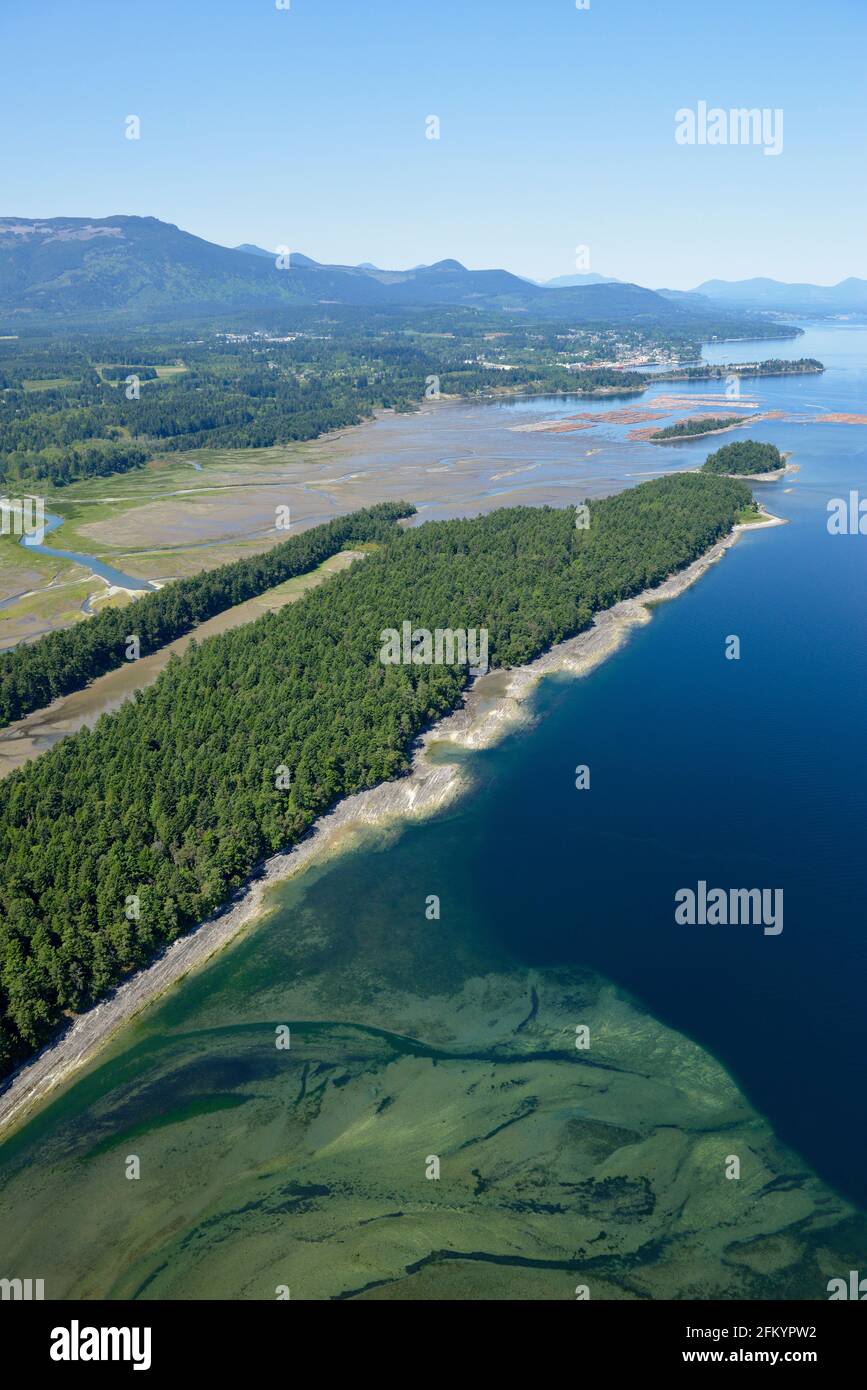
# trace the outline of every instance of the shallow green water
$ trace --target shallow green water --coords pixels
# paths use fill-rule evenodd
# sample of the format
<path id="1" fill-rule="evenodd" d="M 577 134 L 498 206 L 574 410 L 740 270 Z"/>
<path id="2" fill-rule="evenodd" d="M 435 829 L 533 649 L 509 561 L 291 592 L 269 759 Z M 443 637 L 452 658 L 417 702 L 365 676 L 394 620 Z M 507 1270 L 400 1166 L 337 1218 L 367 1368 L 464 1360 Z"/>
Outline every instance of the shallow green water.
<path id="1" fill-rule="evenodd" d="M 792 451 L 802 468 L 789 493 L 766 487 L 761 496 L 792 525 L 743 539 L 727 558 L 588 679 L 545 681 L 534 704 L 539 721 L 488 752 L 461 755 L 474 791 L 432 822 L 364 834 L 352 851 L 278 888 L 269 917 L 143 1016 L 0 1151 L 0 1250 L 10 1271 L 47 1280 L 48 1297 L 272 1297 L 286 1283 L 297 1297 L 392 1296 L 572 1297 L 575 1269 L 588 1270 L 603 1297 L 824 1297 L 824 1280 L 862 1252 L 863 1224 L 847 1215 L 833 1189 L 862 1203 L 863 908 L 864 755 L 856 737 L 865 682 L 864 547 L 826 534 L 825 501 L 863 482 L 867 429 L 766 424 L 756 434 Z M 673 923 L 673 892 L 702 878 L 715 884 L 784 886 L 787 926 L 777 939 L 750 928 L 685 929 Z M 856 410 L 867 394 L 867 350 L 857 335 L 838 333 L 814 351 L 835 364 L 825 377 L 761 382 L 769 405 Z M 746 1158 L 742 1184 L 717 1181 L 732 1148 Z M 736 665 L 721 658 L 725 637 L 740 633 L 746 657 Z M 771 1127 L 746 1105 L 718 1066 L 685 1033 L 722 1062 Z M 575 1026 L 594 1018 L 592 1051 L 575 1051 Z M 575 792 L 575 764 L 591 764 L 592 791 Z M 638 1010 L 599 989 L 601 975 L 639 1003 Z M 678 464 L 696 463 L 707 447 L 678 446 Z M 443 1162 L 438 1181 L 424 1175 L 431 1154 Z M 430 894 L 440 897 L 439 921 L 424 914 Z M 128 1157 L 140 1159 L 141 1178 L 127 1178 Z M 278 1029 L 289 1026 L 292 1047 L 278 1048 Z"/>

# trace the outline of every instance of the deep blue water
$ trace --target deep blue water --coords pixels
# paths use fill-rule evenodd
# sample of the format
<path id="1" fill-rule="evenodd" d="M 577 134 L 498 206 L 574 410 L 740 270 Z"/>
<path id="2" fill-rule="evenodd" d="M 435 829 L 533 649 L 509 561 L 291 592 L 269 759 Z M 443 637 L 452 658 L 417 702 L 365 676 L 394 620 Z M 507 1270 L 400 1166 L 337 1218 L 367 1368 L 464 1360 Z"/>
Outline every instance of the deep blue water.
<path id="1" fill-rule="evenodd" d="M 748 432 L 790 451 L 801 472 L 756 491 L 789 525 L 748 534 L 690 590 L 666 605 L 615 655 L 585 679 L 546 679 L 535 696 L 536 727 L 518 729 L 494 749 L 466 755 L 475 790 L 434 820 L 368 836 L 360 849 L 314 867 L 279 888 L 277 910 L 233 947 L 181 984 L 119 1036 L 110 1053 L 36 1116 L 9 1148 L 33 1164 L 36 1203 L 42 1163 L 52 1163 L 45 1135 L 88 1127 L 94 1095 L 109 1090 L 128 1122 L 174 1106 L 188 1069 L 198 1064 L 201 1031 L 293 1016 L 290 1003 L 298 979 L 298 941 L 312 930 L 330 970 L 353 975 L 383 941 L 376 986 L 443 991 L 453 957 L 475 958 L 478 973 L 525 965 L 575 964 L 594 968 L 722 1061 L 783 1141 L 796 1148 L 824 1179 L 867 1208 L 865 1100 L 867 921 L 867 759 L 863 713 L 867 677 L 867 536 L 830 536 L 826 525 L 828 499 L 867 489 L 867 426 L 826 426 L 769 421 Z M 812 331 L 796 343 L 720 345 L 717 360 L 816 355 L 830 366 L 825 376 L 755 382 L 762 403 L 807 417 L 826 409 L 867 413 L 867 331 L 839 327 Z M 675 893 L 704 879 L 711 887 L 783 889 L 784 931 L 767 937 L 758 926 L 685 926 L 675 923 Z M 406 950 L 407 931 L 428 892 L 442 897 L 441 950 Z M 658 449 L 660 467 L 695 466 L 708 453 L 708 442 Z M 161 1054 L 164 1069 L 143 1089 L 150 1047 Z M 733 633 L 741 640 L 741 660 L 725 660 L 725 640 Z M 576 765 L 590 765 L 590 790 L 574 789 Z M 236 1079 L 247 1075 L 240 1041 Z M 652 445 L 633 453 L 642 469 Z M 230 1049 L 220 1062 L 233 1074 Z M 279 1150 L 280 1130 L 266 1137 Z"/>
<path id="2" fill-rule="evenodd" d="M 525 965 L 578 964 L 595 968 L 721 1060 L 778 1133 L 839 1190 L 867 1207 L 865 1072 L 867 956 L 867 742 L 863 728 L 867 678 L 867 536 L 830 536 L 826 503 L 857 488 L 867 497 L 867 426 L 794 424 L 772 420 L 747 431 L 790 451 L 801 472 L 755 491 L 789 525 L 747 535 L 688 592 L 655 610 L 654 619 L 588 678 L 545 680 L 534 701 L 538 724 L 467 760 L 476 777 L 475 792 L 434 822 L 408 827 L 398 841 L 338 860 L 305 889 L 302 880 L 284 889 L 286 908 L 270 929 L 272 953 L 303 897 L 323 922 L 342 923 L 351 901 L 355 932 L 373 932 L 412 908 L 420 892 L 438 892 L 457 932 Z M 829 365 L 825 376 L 755 381 L 762 405 L 808 416 L 832 410 L 867 414 L 867 329 L 815 328 L 795 343 L 724 344 L 707 352 L 717 361 L 741 361 L 763 356 L 817 356 Z M 780 936 L 766 936 L 759 925 L 685 926 L 675 923 L 675 892 L 701 880 L 711 887 L 783 889 L 784 927 Z M 198 980 L 201 995 L 232 969 L 235 985 L 261 947 L 254 936 L 237 956 Z M 660 467 L 695 466 L 709 453 L 708 441 L 660 449 Z M 574 786 L 576 765 L 590 765 L 591 787 L 579 793 Z M 741 660 L 725 660 L 725 640 L 734 633 L 741 640 Z"/>
<path id="3" fill-rule="evenodd" d="M 284 910 L 267 924 L 268 944 L 255 935 L 176 994 L 162 1024 L 186 1026 L 222 982 L 231 980 L 233 1008 L 282 975 L 280 936 L 291 940 L 303 910 L 345 934 L 373 938 L 416 911 L 425 893 L 440 893 L 450 932 L 517 966 L 572 964 L 593 967 L 721 1060 L 777 1133 L 837 1189 L 867 1207 L 865 1074 L 867 947 L 867 742 L 863 728 L 867 680 L 867 536 L 830 536 L 826 503 L 854 488 L 867 497 L 867 426 L 793 424 L 771 420 L 748 431 L 791 452 L 800 473 L 754 490 L 789 525 L 746 534 L 692 589 L 656 610 L 620 651 L 583 680 L 559 677 L 541 682 L 534 702 L 537 724 L 466 760 L 475 777 L 475 791 L 439 818 L 325 866 L 308 885 L 303 877 L 281 889 Z M 754 382 L 763 404 L 805 416 L 833 409 L 867 414 L 867 331 L 814 331 L 793 344 L 723 344 L 712 354 L 722 361 L 774 355 L 818 356 L 830 366 L 824 376 Z M 675 893 L 704 880 L 710 887 L 783 889 L 784 931 L 771 937 L 754 925 L 686 926 L 675 922 Z M 708 441 L 660 449 L 660 467 L 697 465 L 709 451 Z M 590 765 L 590 790 L 575 790 L 575 767 Z M 724 659 L 729 635 L 741 638 L 741 660 Z"/>
<path id="4" fill-rule="evenodd" d="M 544 682 L 536 705 L 544 718 L 536 732 L 483 756 L 497 762 L 496 794 L 485 795 L 479 864 L 504 867 L 486 875 L 485 911 L 493 930 L 526 962 L 578 962 L 596 967 L 725 1062 L 756 1105 L 829 1182 L 867 1205 L 865 1094 L 867 946 L 867 745 L 864 710 L 867 687 L 867 536 L 830 536 L 826 527 L 828 499 L 859 489 L 867 497 L 867 426 L 797 426 L 772 421 L 749 432 L 791 451 L 801 470 L 796 478 L 755 490 L 789 526 L 747 536 L 688 593 L 656 610 L 654 621 L 588 680 Z M 867 413 L 867 332 L 834 328 L 808 334 L 787 355 L 816 355 L 830 365 L 824 377 L 759 383 L 768 403 L 802 411 L 810 406 Z M 673 919 L 673 893 L 702 879 L 717 887 L 764 887 L 784 889 L 784 931 L 774 938 L 751 926 L 678 926 Z M 716 360 L 749 360 L 752 345 L 729 344 L 708 353 Z M 591 790 L 575 791 L 573 769 L 581 762 L 591 766 Z M 723 659 L 728 634 L 741 637 L 741 660 Z M 526 868 L 515 872 L 512 850 L 519 845 Z M 696 460 L 708 450 L 688 445 Z"/>
<path id="5" fill-rule="evenodd" d="M 375 937 L 415 911 L 421 894 L 440 893 L 451 931 L 493 956 L 531 965 L 574 964 L 593 967 L 721 1060 L 778 1133 L 838 1189 L 867 1207 L 865 1096 L 867 935 L 867 750 L 863 715 L 867 682 L 867 536 L 831 536 L 827 529 L 827 501 L 857 488 L 867 496 L 867 426 L 796 424 L 770 420 L 747 432 L 791 452 L 801 472 L 755 491 L 789 525 L 746 535 L 691 590 L 655 610 L 654 619 L 587 679 L 546 679 L 535 696 L 536 728 L 518 730 L 496 748 L 467 756 L 476 790 L 446 813 L 283 886 L 283 910 L 258 934 L 179 990 L 160 1015 L 165 1026 L 185 1025 L 231 979 L 232 1008 L 254 1011 L 257 992 L 281 977 L 281 939 L 291 942 L 304 910 L 345 936 Z M 867 329 L 814 328 L 797 342 L 719 345 L 707 354 L 720 361 L 772 356 L 817 356 L 829 366 L 823 376 L 752 382 L 764 406 L 808 416 L 832 410 L 867 414 Z M 783 889 L 784 929 L 767 937 L 759 926 L 682 926 L 675 923 L 675 892 L 701 880 L 713 887 Z M 661 468 L 698 465 L 710 449 L 701 441 L 659 450 Z M 591 787 L 579 793 L 574 786 L 576 765 L 590 765 Z M 741 660 L 725 660 L 725 640 L 734 633 L 741 640 Z"/>

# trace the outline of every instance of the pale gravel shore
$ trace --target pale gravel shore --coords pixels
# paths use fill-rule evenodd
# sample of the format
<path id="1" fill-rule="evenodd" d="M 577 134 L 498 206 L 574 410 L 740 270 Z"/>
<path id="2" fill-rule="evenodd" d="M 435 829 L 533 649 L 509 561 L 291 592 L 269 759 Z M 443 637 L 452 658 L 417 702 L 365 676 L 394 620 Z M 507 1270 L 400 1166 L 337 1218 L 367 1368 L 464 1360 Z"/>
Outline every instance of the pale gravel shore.
<path id="1" fill-rule="evenodd" d="M 0 1097 L 0 1131 L 7 1130 L 102 1049 L 119 1029 L 191 971 L 204 964 L 266 910 L 266 890 L 304 868 L 315 857 L 335 853 L 351 845 L 354 834 L 366 827 L 432 815 L 456 798 L 468 783 L 460 764 L 432 761 L 431 745 L 449 743 L 468 750 L 492 747 L 514 726 L 529 719 L 525 706 L 540 678 L 560 672 L 583 677 L 624 644 L 633 628 L 652 621 L 651 605 L 678 597 L 720 559 L 744 531 L 787 524 L 762 508 L 766 521 L 738 526 L 696 561 L 661 584 L 600 613 L 590 629 L 561 643 L 520 669 L 493 671 L 472 681 L 462 706 L 419 738 L 408 775 L 346 798 L 316 822 L 302 842 L 290 850 L 271 856 L 236 894 L 231 904 L 173 943 L 149 966 L 135 974 L 109 997 L 79 1017 L 58 1038 L 12 1075 Z"/>

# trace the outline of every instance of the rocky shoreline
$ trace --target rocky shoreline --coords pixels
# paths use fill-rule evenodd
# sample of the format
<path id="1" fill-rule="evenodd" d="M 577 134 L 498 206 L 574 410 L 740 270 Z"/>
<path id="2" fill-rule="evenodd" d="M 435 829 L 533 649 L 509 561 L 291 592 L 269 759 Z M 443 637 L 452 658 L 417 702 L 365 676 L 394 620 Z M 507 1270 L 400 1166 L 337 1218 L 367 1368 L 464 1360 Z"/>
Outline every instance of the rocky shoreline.
<path id="1" fill-rule="evenodd" d="M 590 629 L 564 641 L 525 666 L 511 670 L 496 670 L 477 678 L 466 692 L 463 705 L 419 738 L 408 775 L 346 798 L 320 819 L 299 844 L 266 860 L 226 906 L 167 948 L 159 958 L 116 989 L 113 994 L 71 1023 L 65 1032 L 15 1072 L 0 1095 L 0 1131 L 7 1130 L 94 1056 L 126 1022 L 224 947 L 266 910 L 266 889 L 303 869 L 314 857 L 341 851 L 361 829 L 391 821 L 433 815 L 462 792 L 467 780 L 459 762 L 444 762 L 430 756 L 434 745 L 450 744 L 467 750 L 492 746 L 513 726 L 529 719 L 527 703 L 539 679 L 558 672 L 585 676 L 621 646 L 633 628 L 652 621 L 651 605 L 678 597 L 719 560 L 744 531 L 786 523 L 763 510 L 763 521 L 738 526 L 690 565 L 658 585 L 599 614 Z"/>

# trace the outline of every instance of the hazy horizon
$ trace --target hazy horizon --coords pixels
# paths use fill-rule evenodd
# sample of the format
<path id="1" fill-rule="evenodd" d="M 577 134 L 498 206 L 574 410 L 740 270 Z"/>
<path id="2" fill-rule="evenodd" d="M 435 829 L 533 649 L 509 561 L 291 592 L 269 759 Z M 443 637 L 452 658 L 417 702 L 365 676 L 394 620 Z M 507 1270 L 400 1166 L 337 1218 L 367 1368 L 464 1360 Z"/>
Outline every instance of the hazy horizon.
<path id="1" fill-rule="evenodd" d="M 360 266 L 372 266 L 378 270 L 404 272 L 446 260 L 456 260 L 468 270 L 482 270 L 499 269 L 510 271 L 536 283 L 543 284 L 559 277 L 513 271 L 512 266 L 496 264 L 492 261 L 476 264 L 472 264 L 461 256 L 447 250 L 427 262 L 410 261 L 400 264 L 388 265 L 377 262 L 368 257 L 345 259 L 326 263 L 356 268 Z M 863 276 L 844 274 L 833 280 L 827 281 L 815 277 L 795 282 L 782 281 L 781 277 L 745 274 L 736 278 L 740 281 L 768 279 L 781 283 L 807 284 L 825 288 L 832 288 L 849 279 L 867 278 Z M 231 246 L 222 242 L 214 242 L 229 249 L 241 249 L 245 246 L 254 246 L 260 250 L 277 253 L 277 248 L 263 245 L 261 240 L 254 237 L 249 237 Z M 600 277 L 630 283 L 628 276 L 603 267 L 592 272 Z M 298 247 L 292 251 L 306 256 L 323 264 L 323 258 L 308 248 Z M 671 286 L 658 280 L 653 283 L 646 283 L 645 288 L 673 288 L 690 290 L 697 286 Z M 709 273 L 698 284 L 712 280 L 725 281 L 730 277 Z M 573 275 L 588 274 L 576 270 L 563 275 Z M 205 237 L 211 241 L 216 239 Z"/>
<path id="2" fill-rule="evenodd" d="M 355 268 L 366 266 L 383 271 L 404 272 L 433 265 L 446 260 L 456 261 L 469 271 L 498 269 L 508 271 L 534 283 L 543 284 L 560 277 L 515 271 L 510 265 L 496 263 L 491 259 L 476 264 L 448 250 L 426 262 L 410 259 L 398 264 L 385 264 L 364 256 L 359 260 L 353 255 L 331 261 L 304 247 L 292 247 L 291 251 L 323 264 L 340 265 Z M 104 214 L 72 213 L 58 211 L 44 214 L 0 213 L 0 221 L 8 221 L 19 216 L 22 220 L 42 221 L 93 216 L 94 220 L 109 220 L 113 217 L 155 216 L 151 214 L 119 211 Z M 213 244 L 232 250 L 242 250 L 247 247 L 278 255 L 278 246 L 270 247 L 263 243 L 263 239 L 250 236 L 235 244 L 221 241 L 215 236 L 192 231 L 169 218 L 159 218 L 165 222 Z M 775 275 L 746 274 L 736 277 L 738 281 L 770 280 L 779 283 L 793 283 L 832 288 L 849 279 L 867 279 L 867 275 L 844 274 L 831 281 L 813 278 L 792 282 Z M 646 282 L 644 287 L 654 289 L 676 288 L 690 290 L 707 281 L 728 281 L 731 277 L 710 273 L 695 285 L 677 286 L 667 284 L 658 279 Z M 592 274 L 626 283 L 642 283 L 629 280 L 628 276 L 604 268 L 593 272 L 565 271 L 564 275 Z"/>
<path id="3" fill-rule="evenodd" d="M 651 287 L 692 288 L 708 279 L 766 278 L 829 285 L 867 272 L 862 229 L 867 211 L 860 152 L 867 102 L 860 70 L 867 11 L 857 0 L 830 0 L 820 11 L 779 0 L 733 0 L 715 17 L 711 42 L 706 17 L 686 0 L 592 0 L 587 10 L 568 0 L 543 0 L 535 6 L 480 0 L 470 8 L 451 0 L 435 7 L 384 0 L 363 8 L 344 0 L 290 0 L 241 6 L 225 0 L 190 8 L 153 0 L 146 12 L 93 0 L 74 8 L 49 0 L 36 10 L 0 16 L 0 38 L 9 61 L 0 110 L 16 137 L 4 160 L 4 203 L 26 217 L 153 215 L 221 245 L 289 246 L 325 262 L 405 267 L 451 257 L 473 268 L 499 266 L 540 281 L 588 270 Z M 678 114 L 703 105 L 712 111 L 761 111 L 778 126 L 750 144 L 677 143 Z M 140 138 L 127 138 L 130 117 L 140 121 Z"/>

